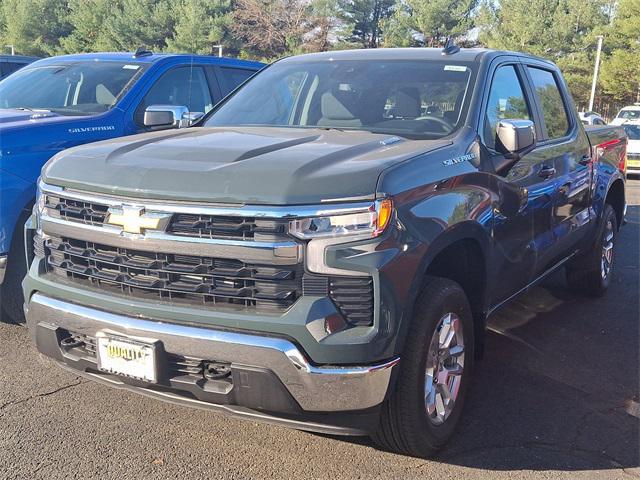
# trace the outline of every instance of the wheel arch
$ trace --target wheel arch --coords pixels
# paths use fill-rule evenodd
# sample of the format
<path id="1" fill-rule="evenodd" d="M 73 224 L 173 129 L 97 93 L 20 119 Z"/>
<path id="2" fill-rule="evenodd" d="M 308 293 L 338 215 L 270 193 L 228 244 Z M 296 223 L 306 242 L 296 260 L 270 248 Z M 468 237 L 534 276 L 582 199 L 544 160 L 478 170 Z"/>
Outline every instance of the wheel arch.
<path id="1" fill-rule="evenodd" d="M 615 179 L 609 187 L 605 199 L 605 204 L 610 204 L 613 208 L 616 214 L 617 223 L 618 229 L 623 224 L 625 211 L 625 187 L 623 179 Z"/>
<path id="2" fill-rule="evenodd" d="M 428 278 L 433 276 L 446 278 L 459 284 L 467 296 L 473 314 L 475 345 L 476 356 L 480 356 L 483 350 L 488 306 L 488 263 L 490 243 L 488 232 L 478 223 L 471 221 L 467 221 L 456 225 L 439 235 L 430 245 L 422 260 L 414 281 L 414 288 L 412 293 L 410 318 L 412 317 L 414 305 Z"/>

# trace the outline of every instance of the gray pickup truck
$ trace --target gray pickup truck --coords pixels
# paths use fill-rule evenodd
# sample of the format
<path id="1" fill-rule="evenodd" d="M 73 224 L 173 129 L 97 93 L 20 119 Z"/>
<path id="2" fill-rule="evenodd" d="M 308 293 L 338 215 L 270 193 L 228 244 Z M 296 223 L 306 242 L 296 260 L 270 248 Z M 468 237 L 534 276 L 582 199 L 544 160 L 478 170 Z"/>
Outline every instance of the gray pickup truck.
<path id="1" fill-rule="evenodd" d="M 425 457 L 446 443 L 460 419 L 475 361 L 482 352 L 487 317 L 496 309 L 560 267 L 566 267 L 568 284 L 583 295 L 602 295 L 610 282 L 617 234 L 625 216 L 624 133 L 617 127 L 601 127 L 586 134 L 558 68 L 545 60 L 516 53 L 451 47 L 444 49 L 389 49 L 333 52 L 296 56 L 273 63 L 230 95 L 195 127 L 160 131 L 77 147 L 59 153 L 43 169 L 33 216 L 27 226 L 30 269 L 23 284 L 27 322 L 39 351 L 83 376 L 160 399 L 328 434 L 369 435 L 384 448 Z M 168 125 L 171 109 L 147 115 L 146 122 Z"/>

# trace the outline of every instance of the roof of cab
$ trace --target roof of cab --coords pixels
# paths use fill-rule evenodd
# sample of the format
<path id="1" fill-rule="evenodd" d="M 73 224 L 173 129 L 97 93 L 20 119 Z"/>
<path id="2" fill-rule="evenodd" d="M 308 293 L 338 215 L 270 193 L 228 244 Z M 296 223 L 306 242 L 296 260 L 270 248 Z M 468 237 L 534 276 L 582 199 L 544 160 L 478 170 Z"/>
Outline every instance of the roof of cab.
<path id="1" fill-rule="evenodd" d="M 4 62 L 25 63 L 29 63 L 40 59 L 38 57 L 19 55 L 0 55 L 0 61 Z"/>
<path id="2" fill-rule="evenodd" d="M 337 60 L 445 60 L 469 62 L 477 62 L 484 58 L 493 58 L 497 56 L 506 55 L 517 56 L 531 58 L 549 63 L 549 60 L 527 54 L 516 52 L 495 50 L 482 48 L 462 48 L 456 53 L 443 55 L 443 49 L 439 48 L 379 48 L 377 49 L 358 49 L 322 52 L 318 53 L 312 53 L 289 57 L 281 61 L 292 62 L 303 61 L 326 60 L 330 59 Z"/>
<path id="3" fill-rule="evenodd" d="M 64 55 L 46 58 L 39 61 L 39 65 L 64 61 L 126 61 L 134 63 L 148 64 L 152 64 L 168 58 L 176 59 L 183 58 L 186 62 L 193 58 L 206 63 L 219 63 L 260 66 L 262 65 L 260 62 L 240 60 L 226 57 L 221 57 L 205 55 L 178 54 L 166 53 L 159 54 L 153 53 L 145 54 L 136 56 L 134 52 L 103 52 L 101 53 L 89 53 Z"/>

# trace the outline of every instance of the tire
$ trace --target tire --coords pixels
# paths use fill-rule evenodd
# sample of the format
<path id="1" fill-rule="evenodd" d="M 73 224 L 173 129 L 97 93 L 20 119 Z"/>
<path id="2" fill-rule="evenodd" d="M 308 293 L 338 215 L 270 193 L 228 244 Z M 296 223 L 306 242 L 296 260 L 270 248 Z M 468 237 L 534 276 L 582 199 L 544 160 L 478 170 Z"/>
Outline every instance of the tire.
<path id="1" fill-rule="evenodd" d="M 429 277 L 416 303 L 414 314 L 400 362 L 400 370 L 395 389 L 382 406 L 379 426 L 372 436 L 373 440 L 384 449 L 417 457 L 425 458 L 431 456 L 451 438 L 460 419 L 473 368 L 474 354 L 474 331 L 471 310 L 465 293 L 457 283 L 443 278 Z M 462 332 L 462 337 L 456 334 L 456 344 L 462 339 L 463 353 L 448 358 L 450 369 L 458 368 L 461 359 L 463 363 L 462 375 L 454 375 L 450 389 L 457 392 L 453 406 L 449 413 L 439 418 L 437 409 L 429 415 L 427 405 L 432 403 L 433 395 L 428 396 L 427 392 L 442 391 L 440 385 L 428 380 L 429 361 L 438 366 L 432 342 L 438 343 L 439 336 L 434 336 L 436 329 L 443 332 L 448 314 L 450 319 L 457 319 L 458 330 Z"/>
<path id="2" fill-rule="evenodd" d="M 13 237 L 3 284 L 1 285 L 0 298 L 2 310 L 0 317 L 0 322 L 18 324 L 25 322 L 23 307 L 24 299 L 21 283 L 26 273 L 26 264 L 24 246 L 24 234 L 22 226 L 28 217 L 23 216 L 18 223 Z"/>
<path id="3" fill-rule="evenodd" d="M 609 287 L 613 270 L 615 255 L 615 246 L 618 230 L 616 213 L 611 205 L 606 203 L 597 232 L 596 239 L 592 249 L 573 261 L 566 269 L 566 277 L 569 288 L 577 294 L 594 297 L 601 297 Z"/>

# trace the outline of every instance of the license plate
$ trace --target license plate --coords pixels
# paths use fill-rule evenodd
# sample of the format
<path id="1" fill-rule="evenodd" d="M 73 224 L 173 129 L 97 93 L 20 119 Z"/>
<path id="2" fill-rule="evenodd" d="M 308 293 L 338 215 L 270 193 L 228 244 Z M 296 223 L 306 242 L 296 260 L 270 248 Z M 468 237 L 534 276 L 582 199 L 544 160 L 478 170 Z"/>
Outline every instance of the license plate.
<path id="1" fill-rule="evenodd" d="M 156 371 L 155 346 L 123 338 L 106 336 L 100 336 L 97 338 L 98 354 L 98 366 L 99 370 L 110 373 L 129 377 L 153 383 L 157 382 Z"/>
<path id="2" fill-rule="evenodd" d="M 635 167 L 640 167 L 640 160 L 629 160 L 629 159 L 627 160 L 628 166 Z"/>

